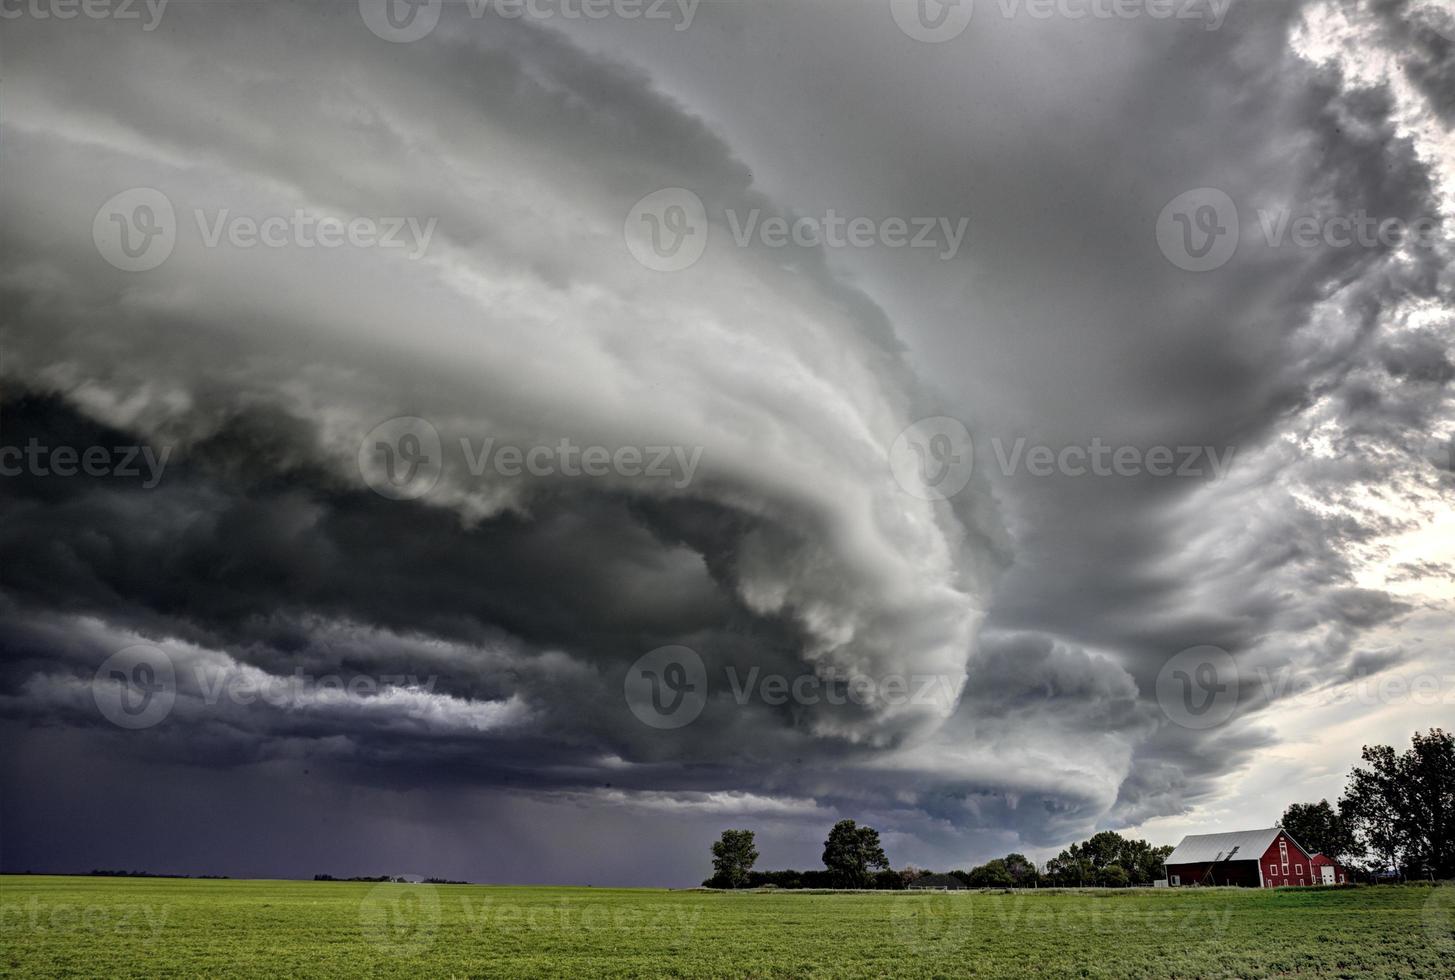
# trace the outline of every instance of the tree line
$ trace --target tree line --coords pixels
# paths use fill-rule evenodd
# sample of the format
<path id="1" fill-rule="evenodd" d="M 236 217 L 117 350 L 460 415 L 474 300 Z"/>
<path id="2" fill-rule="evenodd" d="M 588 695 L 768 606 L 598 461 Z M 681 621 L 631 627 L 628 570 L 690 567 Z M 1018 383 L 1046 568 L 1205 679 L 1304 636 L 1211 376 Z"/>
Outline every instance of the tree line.
<path id="1" fill-rule="evenodd" d="M 1364 765 L 1353 768 L 1339 802 L 1295 803 L 1286 808 L 1279 825 L 1310 853 L 1321 852 L 1362 876 L 1374 878 L 1395 877 L 1408 879 L 1455 878 L 1455 736 L 1437 727 L 1426 733 L 1415 732 L 1410 749 L 1401 753 L 1386 745 L 1365 746 L 1361 754 Z"/>
<path id="2" fill-rule="evenodd" d="M 763 871 L 753 869 L 758 857 L 753 830 L 742 829 L 725 830 L 712 846 L 714 874 L 702 884 L 712 888 L 849 888 L 887 890 L 906 889 L 935 873 L 909 864 L 901 870 L 891 869 L 876 829 L 847 818 L 835 824 L 824 843 L 823 869 Z M 1070 846 L 1042 868 L 1022 854 L 1012 853 L 972 868 L 944 873 L 966 887 L 1112 886 L 1145 885 L 1164 876 L 1161 863 L 1172 847 L 1154 847 L 1145 841 L 1127 839 L 1114 832 L 1101 832 L 1084 842 Z"/>
<path id="3" fill-rule="evenodd" d="M 758 857 L 752 830 L 725 830 L 712 847 L 714 875 L 702 884 L 712 888 L 776 887 L 793 889 L 806 888 L 890 888 L 889 879 L 897 876 L 890 868 L 877 831 L 871 827 L 858 825 L 853 819 L 844 819 L 835 824 L 825 842 L 822 858 L 824 870 L 754 871 L 753 867 Z"/>
<path id="4" fill-rule="evenodd" d="M 1278 824 L 1311 853 L 1322 852 L 1362 877 L 1455 878 L 1455 737 L 1439 728 L 1413 735 L 1411 750 L 1400 753 L 1390 746 L 1365 746 L 1362 751 L 1363 766 L 1354 768 L 1337 807 L 1325 801 L 1289 805 Z M 824 843 L 823 869 L 754 871 L 758 855 L 752 830 L 726 830 L 712 846 L 714 874 L 703 885 L 715 888 L 777 887 L 786 889 L 821 888 L 905 889 L 933 873 L 911 865 L 897 871 L 890 867 L 877 830 L 847 818 L 835 824 Z M 1063 850 L 1040 867 L 1021 853 L 1012 853 L 972 868 L 945 873 L 967 887 L 1142 887 L 1165 878 L 1164 860 L 1175 848 L 1104 831 Z"/>

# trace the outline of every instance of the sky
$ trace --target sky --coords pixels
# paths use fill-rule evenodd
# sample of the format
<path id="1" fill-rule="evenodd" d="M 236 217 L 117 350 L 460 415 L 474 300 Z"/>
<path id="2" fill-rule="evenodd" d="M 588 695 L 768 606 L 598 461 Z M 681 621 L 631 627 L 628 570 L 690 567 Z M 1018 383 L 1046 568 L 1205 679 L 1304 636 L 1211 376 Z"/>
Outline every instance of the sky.
<path id="1" fill-rule="evenodd" d="M 410 874 L 489 882 L 692 886 L 710 874 L 709 842 L 729 826 L 755 830 L 763 868 L 817 867 L 828 827 L 846 817 L 877 827 L 894 867 L 964 868 L 1016 850 L 1040 860 L 1100 829 L 1176 844 L 1183 834 L 1271 826 L 1290 802 L 1336 799 L 1364 744 L 1396 744 L 1455 717 L 1455 241 L 1455 8 L 1421 0 L 741 0 L 366 0 L 323 3 L 2 1 L 0 26 L 0 871 L 128 870 L 261 877 Z"/>

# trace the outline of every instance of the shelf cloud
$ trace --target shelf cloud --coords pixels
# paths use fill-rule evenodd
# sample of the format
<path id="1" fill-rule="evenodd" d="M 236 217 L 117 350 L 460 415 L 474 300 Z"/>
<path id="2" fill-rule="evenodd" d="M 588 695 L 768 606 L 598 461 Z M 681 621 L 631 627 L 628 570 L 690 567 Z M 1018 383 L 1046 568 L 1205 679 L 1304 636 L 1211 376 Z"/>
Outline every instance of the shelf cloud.
<path id="1" fill-rule="evenodd" d="M 0 290 L 5 464 L 0 579 L 5 871 L 125 866 L 241 874 L 420 872 L 454 878 L 688 884 L 704 876 L 706 837 L 734 819 L 760 826 L 766 861 L 812 865 L 826 825 L 850 815 L 881 827 L 894 861 L 952 867 L 1014 848 L 1040 852 L 1097 829 L 1155 827 L 1237 801 L 1236 775 L 1266 771 L 1297 739 L 1278 720 L 1316 685 L 1447 667 L 1455 553 L 1430 528 L 1448 526 L 1452 488 L 1451 105 L 1455 46 L 1439 12 L 1413 2 L 1233 4 L 1209 20 L 1029 18 L 984 3 L 953 40 L 919 38 L 892 3 L 671 5 L 675 18 L 503 16 L 490 5 L 436 4 L 384 19 L 364 4 L 169 4 L 153 18 L 8 19 Z M 1225 652 L 1217 725 L 1168 703 L 1174 656 L 1203 647 Z M 1352 759 L 1359 731 L 1323 748 Z"/>

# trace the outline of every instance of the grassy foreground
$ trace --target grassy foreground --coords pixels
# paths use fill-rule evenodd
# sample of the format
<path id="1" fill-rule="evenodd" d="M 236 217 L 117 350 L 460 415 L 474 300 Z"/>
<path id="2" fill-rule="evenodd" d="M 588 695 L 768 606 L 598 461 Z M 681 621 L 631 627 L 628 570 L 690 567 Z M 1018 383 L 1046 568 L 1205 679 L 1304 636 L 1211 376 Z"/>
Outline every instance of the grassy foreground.
<path id="1" fill-rule="evenodd" d="M 1138 890 L 1052 893 L 720 893 L 568 888 L 0 876 L 0 974 L 19 976 L 417 977 L 432 976 L 932 977 L 937 976 L 1162 977 L 1364 976 L 1444 978 L 1455 974 L 1455 887 L 1255 890 Z"/>

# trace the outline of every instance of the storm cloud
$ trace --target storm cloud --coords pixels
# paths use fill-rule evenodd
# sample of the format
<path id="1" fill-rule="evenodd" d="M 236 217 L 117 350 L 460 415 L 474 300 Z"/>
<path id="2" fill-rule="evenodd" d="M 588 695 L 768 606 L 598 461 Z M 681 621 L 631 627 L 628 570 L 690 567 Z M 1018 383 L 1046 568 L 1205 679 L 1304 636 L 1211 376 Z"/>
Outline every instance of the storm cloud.
<path id="1" fill-rule="evenodd" d="M 3 478 L 0 673 L 5 871 L 120 866 L 229 874 L 419 873 L 487 880 L 691 884 L 704 876 L 706 839 L 727 824 L 758 827 L 765 863 L 813 865 L 825 826 L 844 815 L 880 826 L 894 862 L 958 867 L 1013 848 L 1039 853 L 1097 829 L 1166 829 L 1231 810 L 1271 821 L 1288 801 L 1238 788 L 1289 758 L 1309 689 L 1370 675 L 1448 669 L 1452 586 L 1451 112 L 1455 43 L 1442 11 L 1415 3 L 1233 3 L 1222 20 L 1047 17 L 983 2 L 959 36 L 928 44 L 903 25 L 901 3 L 702 4 L 691 20 L 502 16 L 488 6 L 445 3 L 412 39 L 364 4 L 168 4 L 157 22 L 20 15 L 0 22 L 7 75 L 0 210 Z M 1209 187 L 1232 202 L 1236 247 L 1216 269 L 1188 269 L 1157 236 L 1168 202 Z M 1227 719 L 1201 728 L 1158 697 L 1172 657 L 1208 646 L 1236 663 Z M 108 657 L 139 647 L 162 652 L 172 672 L 164 718 L 132 726 L 106 710 Z M 629 695 L 645 656 L 686 647 L 700 712 L 680 726 L 645 721 Z M 1309 774 L 1386 735 L 1379 705 L 1355 705 Z M 702 235 L 700 258 L 678 269 L 641 255 L 640 229 L 673 234 Z M 948 418 L 964 423 L 963 458 L 902 448 Z M 964 478 L 950 493 L 926 492 L 902 466 L 944 459 Z M 1341 245 L 1327 233 L 1370 217 L 1408 230 Z M 641 224 L 641 208 L 660 193 L 702 207 L 701 220 L 669 208 Z M 151 228 L 167 251 L 154 265 L 132 246 Z M 1442 715 L 1434 704 L 1401 716 L 1405 729 Z M 1313 776 L 1284 792 L 1328 794 Z"/>

